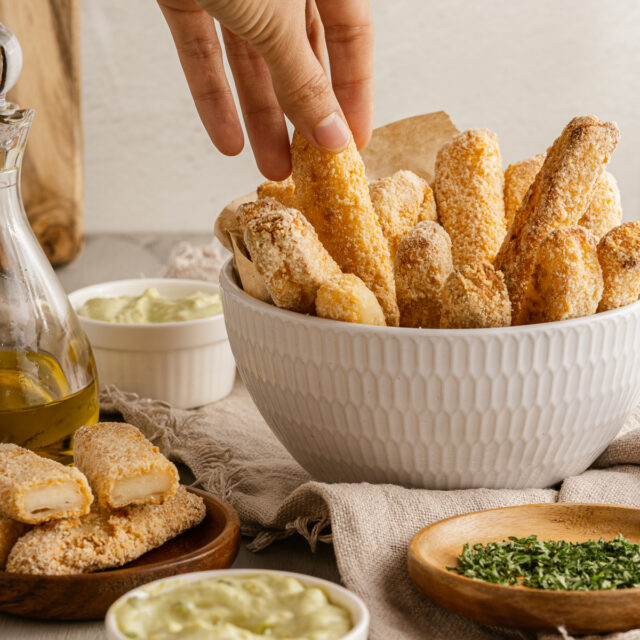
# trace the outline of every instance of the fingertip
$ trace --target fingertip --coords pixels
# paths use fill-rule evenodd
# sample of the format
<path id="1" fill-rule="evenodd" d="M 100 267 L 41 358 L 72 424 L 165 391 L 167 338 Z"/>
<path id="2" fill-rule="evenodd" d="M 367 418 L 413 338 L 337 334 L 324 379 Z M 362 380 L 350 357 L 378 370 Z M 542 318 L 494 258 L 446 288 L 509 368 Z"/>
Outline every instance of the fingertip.
<path id="1" fill-rule="evenodd" d="M 342 151 L 348 146 L 351 138 L 351 132 L 346 122 L 341 114 L 336 111 L 325 117 L 316 124 L 313 130 L 313 137 L 316 144 L 324 150 L 335 153 Z"/>
<path id="2" fill-rule="evenodd" d="M 358 150 L 364 149 L 368 144 L 371 138 L 372 134 L 372 128 L 369 126 L 368 128 L 353 132 L 354 141 Z"/>
<path id="3" fill-rule="evenodd" d="M 268 159 L 257 156 L 256 161 L 259 170 L 268 180 L 277 181 L 285 180 L 291 173 L 291 160 L 288 148 L 286 154 L 278 154 L 278 156 L 272 156 Z"/>

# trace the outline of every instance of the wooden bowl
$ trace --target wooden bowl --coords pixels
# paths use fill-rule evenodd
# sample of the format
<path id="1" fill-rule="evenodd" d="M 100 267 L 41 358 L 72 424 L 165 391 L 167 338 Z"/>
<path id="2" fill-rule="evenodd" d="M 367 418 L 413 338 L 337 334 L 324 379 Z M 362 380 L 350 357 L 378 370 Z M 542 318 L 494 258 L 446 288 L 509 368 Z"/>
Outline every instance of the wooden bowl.
<path id="1" fill-rule="evenodd" d="M 86 620 L 103 618 L 110 605 L 120 596 L 134 588 L 157 579 L 188 572 L 231 567 L 240 545 L 240 529 L 238 514 L 229 504 L 201 490 L 189 489 L 204 499 L 207 512 L 202 523 L 121 568 L 93 573 L 69 576 L 52 576 L 28 575 L 0 572 L 0 611 L 25 617 L 52 620 Z"/>
<path id="2" fill-rule="evenodd" d="M 454 567 L 465 543 L 484 543 L 503 540 L 511 536 L 524 537 L 535 534 L 542 540 L 564 540 L 577 542 L 600 538 L 611 539 L 620 533 L 633 543 L 640 543 L 640 508 L 576 503 L 551 503 L 519 506 L 475 512 L 439 521 L 423 529 L 415 535 L 409 547 L 408 560 L 409 573 L 418 588 L 435 603 L 448 610 L 486 624 L 525 629 L 554 630 L 563 625 L 569 633 L 594 634 L 626 630 L 640 627 L 640 587 L 608 591 L 554 591 L 515 586 L 497 585 L 468 578 L 446 569 L 447 564 Z"/>

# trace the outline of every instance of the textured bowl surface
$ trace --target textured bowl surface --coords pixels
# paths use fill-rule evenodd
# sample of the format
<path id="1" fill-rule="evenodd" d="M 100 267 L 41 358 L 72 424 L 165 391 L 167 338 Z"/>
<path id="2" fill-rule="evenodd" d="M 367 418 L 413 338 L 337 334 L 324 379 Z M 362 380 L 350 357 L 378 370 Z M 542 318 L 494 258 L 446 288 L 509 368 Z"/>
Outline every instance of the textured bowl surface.
<path id="1" fill-rule="evenodd" d="M 79 318 L 93 349 L 101 386 L 113 384 L 123 390 L 135 392 L 141 396 L 166 401 L 179 408 L 192 408 L 219 400 L 231 391 L 235 376 L 235 364 L 228 340 L 223 317 L 219 314 L 211 317 L 186 321 L 151 324 L 122 324 L 100 321 L 82 317 Z M 73 292 L 68 296 L 76 310 L 87 300 L 96 297 L 114 297 L 124 295 L 141 295 L 147 288 L 156 287 L 163 296 L 180 297 L 199 291 L 216 294 L 219 290 L 219 286 L 205 281 L 180 279 L 143 278 L 109 282 L 90 286 Z"/>
<path id="2" fill-rule="evenodd" d="M 334 482 L 386 482 L 437 489 L 546 487 L 585 470 L 608 445 L 640 400 L 640 303 L 590 317 L 554 323 L 496 329 L 456 330 L 403 329 L 349 324 L 289 312 L 254 299 L 239 288 L 230 260 L 221 273 L 221 285 L 228 335 L 240 373 L 266 422 L 295 459 L 318 480 Z"/>
<path id="3" fill-rule="evenodd" d="M 125 599 L 144 591 L 150 587 L 157 589 L 159 585 L 167 589 L 173 588 L 179 584 L 209 578 L 220 578 L 228 576 L 253 575 L 263 573 L 269 573 L 292 577 L 311 587 L 319 587 L 323 589 L 333 603 L 343 606 L 351 613 L 353 627 L 351 631 L 341 638 L 341 640 L 367 640 L 370 618 L 368 610 L 362 600 L 352 592 L 332 582 L 316 577 L 291 572 L 268 570 L 244 569 L 227 569 L 225 570 L 198 572 L 187 574 L 166 580 L 160 580 L 149 584 L 125 594 L 120 600 Z M 117 600 L 107 613 L 105 622 L 108 640 L 127 640 L 127 637 L 118 630 L 113 610 L 118 603 Z"/>

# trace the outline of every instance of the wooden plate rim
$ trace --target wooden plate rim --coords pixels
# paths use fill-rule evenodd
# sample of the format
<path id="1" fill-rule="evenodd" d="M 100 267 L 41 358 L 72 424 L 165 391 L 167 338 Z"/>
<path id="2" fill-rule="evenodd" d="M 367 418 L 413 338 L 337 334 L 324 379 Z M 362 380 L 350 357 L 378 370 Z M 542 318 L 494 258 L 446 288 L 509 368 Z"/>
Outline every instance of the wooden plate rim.
<path id="1" fill-rule="evenodd" d="M 237 530 L 239 533 L 240 521 L 237 512 L 228 502 L 206 491 L 193 487 L 186 487 L 188 491 L 200 496 L 207 502 L 212 503 L 223 513 L 225 520 L 224 526 L 218 535 L 203 546 L 195 550 L 169 560 L 164 560 L 136 567 L 117 568 L 76 575 L 66 575 L 16 574 L 0 570 L 0 576 L 8 576 L 15 577 L 23 581 L 31 579 L 38 581 L 45 579 L 53 583 L 57 581 L 66 582 L 75 577 L 81 577 L 83 581 L 101 581 L 107 578 L 125 578 L 133 574 L 143 576 L 150 572 L 154 572 L 163 567 L 170 566 L 178 567 L 185 562 L 195 560 L 200 556 L 208 555 L 224 544 L 230 536 L 234 536 Z"/>
<path id="2" fill-rule="evenodd" d="M 457 515 L 437 521 L 423 528 L 414 535 L 410 543 L 408 553 L 408 561 L 411 578 L 415 582 L 411 570 L 411 566 L 414 562 L 429 571 L 438 573 L 452 580 L 460 580 L 472 584 L 480 589 L 491 590 L 497 593 L 503 592 L 518 592 L 525 593 L 537 598 L 557 598 L 560 594 L 563 598 L 608 597 L 618 597 L 635 593 L 640 597 L 640 587 L 609 590 L 595 590 L 589 591 L 536 589 L 518 585 L 502 585 L 480 580 L 476 580 L 424 561 L 416 550 L 419 539 L 430 529 L 444 522 L 478 514 L 500 511 L 548 507 L 595 508 L 612 508 L 627 511 L 640 511 L 639 507 L 601 503 L 563 502 L 551 502 L 508 506 L 481 510 Z"/>

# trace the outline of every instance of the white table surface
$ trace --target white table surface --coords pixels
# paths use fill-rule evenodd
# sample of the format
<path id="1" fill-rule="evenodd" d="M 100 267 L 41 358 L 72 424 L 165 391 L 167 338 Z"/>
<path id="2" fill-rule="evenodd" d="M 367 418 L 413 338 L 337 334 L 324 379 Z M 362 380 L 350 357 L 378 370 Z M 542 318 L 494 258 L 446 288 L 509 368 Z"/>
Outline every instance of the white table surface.
<path id="1" fill-rule="evenodd" d="M 199 236 L 157 235 L 103 235 L 88 237 L 85 250 L 73 264 L 58 270 L 58 275 L 67 291 L 102 281 L 136 277 L 161 275 L 170 250 L 177 242 L 184 239 L 203 244 L 211 237 L 204 234 Z M 244 540 L 237 558 L 233 566 L 238 568 L 279 569 L 306 573 L 338 582 L 339 576 L 332 547 L 321 543 L 316 553 L 311 553 L 307 544 L 302 538 L 296 536 L 280 542 L 257 554 L 251 553 L 246 549 Z M 0 640 L 105 640 L 102 622 L 47 622 L 28 620 L 0 613 Z"/>

